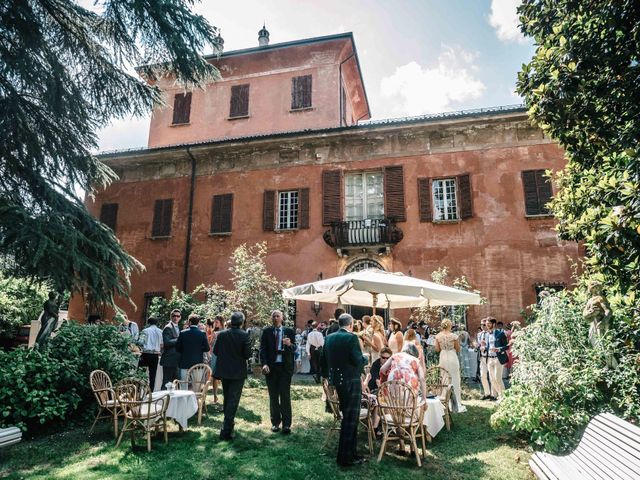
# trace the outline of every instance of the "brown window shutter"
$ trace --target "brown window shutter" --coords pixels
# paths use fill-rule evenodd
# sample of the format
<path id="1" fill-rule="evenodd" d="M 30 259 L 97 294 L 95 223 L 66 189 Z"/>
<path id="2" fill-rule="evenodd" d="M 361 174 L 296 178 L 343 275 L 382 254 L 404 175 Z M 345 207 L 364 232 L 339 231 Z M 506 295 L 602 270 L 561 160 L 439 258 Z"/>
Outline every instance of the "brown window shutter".
<path id="1" fill-rule="evenodd" d="M 292 100 L 291 109 L 308 108 L 312 106 L 312 75 L 301 76 L 292 78 Z"/>
<path id="2" fill-rule="evenodd" d="M 388 167 L 384 169 L 385 176 L 384 180 L 385 202 L 385 216 L 398 222 L 402 222 L 406 221 L 406 217 L 404 201 L 403 168 L 401 165 Z"/>
<path id="3" fill-rule="evenodd" d="M 325 170 L 322 177 L 323 195 L 323 225 L 329 225 L 333 223 L 342 221 L 342 209 L 341 194 L 342 190 L 341 185 L 342 174 L 340 170 Z"/>
<path id="4" fill-rule="evenodd" d="M 233 195 L 233 194 L 229 193 L 230 194 L 213 195 L 212 206 L 211 228 L 210 233 L 230 233 L 232 230 Z"/>
<path id="5" fill-rule="evenodd" d="M 118 203 L 112 203 L 110 204 L 104 204 L 101 206 L 100 221 L 111 229 L 115 233 L 116 229 L 118 208 Z"/>
<path id="6" fill-rule="evenodd" d="M 460 211 L 460 218 L 465 219 L 473 217 L 472 200 L 472 195 L 470 178 L 470 174 L 464 174 L 457 177 L 457 183 L 459 191 L 459 199 L 458 199 Z"/>
<path id="7" fill-rule="evenodd" d="M 263 214 L 263 230 L 267 231 L 271 231 L 275 230 L 275 205 L 276 191 L 268 190 L 264 191 Z"/>
<path id="8" fill-rule="evenodd" d="M 172 123 L 175 124 L 180 124 L 189 123 L 190 119 L 190 115 L 192 92 L 187 92 L 182 94 L 176 94 L 174 98 L 173 120 Z"/>
<path id="9" fill-rule="evenodd" d="M 550 212 L 547 203 L 551 200 L 552 196 L 552 188 L 550 179 L 546 175 L 545 170 L 536 170 L 536 179 L 537 193 L 540 211 L 541 214 L 549 214 Z"/>
<path id="10" fill-rule="evenodd" d="M 538 190 L 536 182 L 536 171 L 534 170 L 522 171 L 522 177 L 525 201 L 525 209 L 526 215 L 540 215 L 541 213 L 540 204 L 538 196 Z"/>
<path id="11" fill-rule="evenodd" d="M 248 116 L 249 96 L 249 84 L 245 84 L 243 85 L 237 85 L 231 87 L 231 92 L 230 117 L 239 117 Z"/>
<path id="12" fill-rule="evenodd" d="M 418 178 L 418 188 L 419 210 L 419 214 L 420 222 L 432 222 L 433 218 L 433 213 L 431 199 L 431 178 Z"/>
<path id="13" fill-rule="evenodd" d="M 299 217 L 298 228 L 303 229 L 308 229 L 310 224 L 309 217 L 309 188 L 304 188 L 299 190 L 298 206 L 299 212 Z"/>
<path id="14" fill-rule="evenodd" d="M 156 200 L 154 207 L 154 214 L 152 228 L 152 237 L 168 237 L 171 233 L 173 199 L 163 199 L 161 200 Z"/>

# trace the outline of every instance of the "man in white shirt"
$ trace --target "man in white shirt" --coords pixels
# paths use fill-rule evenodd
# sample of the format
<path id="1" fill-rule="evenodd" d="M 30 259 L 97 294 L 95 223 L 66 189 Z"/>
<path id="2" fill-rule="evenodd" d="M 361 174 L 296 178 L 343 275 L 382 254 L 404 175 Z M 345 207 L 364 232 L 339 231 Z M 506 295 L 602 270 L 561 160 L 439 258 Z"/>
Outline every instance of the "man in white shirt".
<path id="1" fill-rule="evenodd" d="M 480 334 L 480 346 L 481 358 L 480 363 L 481 377 L 484 393 L 483 400 L 490 400 L 495 401 L 501 396 L 504 389 L 502 381 L 502 366 L 499 361 L 498 356 L 499 349 L 496 344 L 497 333 L 495 329 L 496 323 L 496 319 L 489 316 L 486 320 L 486 330 Z"/>
<path id="2" fill-rule="evenodd" d="M 310 359 L 310 372 L 313 376 L 316 383 L 320 383 L 320 351 L 319 349 L 323 347 L 325 339 L 322 333 L 318 328 L 317 321 L 312 323 L 313 330 L 308 334 L 306 347 L 307 353 Z"/>
<path id="3" fill-rule="evenodd" d="M 142 344 L 142 354 L 139 361 L 138 367 L 147 367 L 149 370 L 149 386 L 152 391 L 155 389 L 155 382 L 159 359 L 163 345 L 163 341 L 162 330 L 157 326 L 158 320 L 151 316 L 148 320 L 148 326 L 141 332 L 140 337 Z"/>

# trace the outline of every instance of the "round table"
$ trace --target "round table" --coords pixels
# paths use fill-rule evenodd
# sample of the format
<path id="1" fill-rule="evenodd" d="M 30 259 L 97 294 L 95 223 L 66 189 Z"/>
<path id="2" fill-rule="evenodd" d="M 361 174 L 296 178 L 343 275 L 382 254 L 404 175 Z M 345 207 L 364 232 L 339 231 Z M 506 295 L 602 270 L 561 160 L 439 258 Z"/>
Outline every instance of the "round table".
<path id="1" fill-rule="evenodd" d="M 169 396 L 169 402 L 166 414 L 167 417 L 172 418 L 179 424 L 181 428 L 186 429 L 187 425 L 188 419 L 197 413 L 198 409 L 198 404 L 196 395 L 193 391 L 185 390 L 174 390 L 170 391 L 166 390 L 152 392 L 152 397 L 154 400 L 165 396 Z"/>

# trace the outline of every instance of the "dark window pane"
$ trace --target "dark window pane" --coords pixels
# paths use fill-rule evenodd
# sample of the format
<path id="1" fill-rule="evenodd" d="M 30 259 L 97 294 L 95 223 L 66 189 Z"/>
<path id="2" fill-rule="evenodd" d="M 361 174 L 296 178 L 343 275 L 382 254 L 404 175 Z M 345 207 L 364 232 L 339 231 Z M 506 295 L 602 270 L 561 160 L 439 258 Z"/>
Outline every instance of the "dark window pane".
<path id="1" fill-rule="evenodd" d="M 232 85 L 231 90 L 230 117 L 239 117 L 248 116 L 249 112 L 248 108 L 249 104 L 249 84 L 233 86 Z"/>
<path id="2" fill-rule="evenodd" d="M 117 219 L 118 207 L 118 203 L 113 203 L 109 204 L 103 204 L 101 208 L 100 221 L 110 228 L 115 232 L 116 230 Z"/>

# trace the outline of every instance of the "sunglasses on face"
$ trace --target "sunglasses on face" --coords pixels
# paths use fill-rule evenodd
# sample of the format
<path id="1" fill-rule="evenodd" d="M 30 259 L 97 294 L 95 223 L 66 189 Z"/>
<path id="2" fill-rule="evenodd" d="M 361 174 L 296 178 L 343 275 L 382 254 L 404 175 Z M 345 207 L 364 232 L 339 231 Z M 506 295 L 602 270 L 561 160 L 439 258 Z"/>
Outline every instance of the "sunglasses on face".
<path id="1" fill-rule="evenodd" d="M 382 356 L 381 358 L 384 360 L 387 360 L 391 357 L 387 356 Z"/>
<path id="2" fill-rule="evenodd" d="M 172 315 L 172 318 L 179 318 L 182 316 L 180 315 Z"/>

